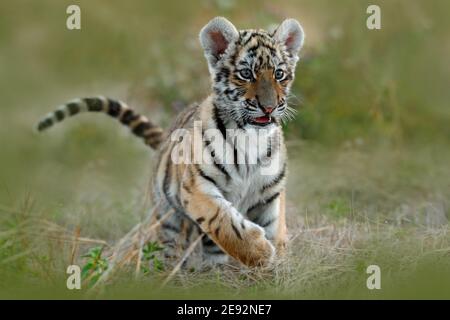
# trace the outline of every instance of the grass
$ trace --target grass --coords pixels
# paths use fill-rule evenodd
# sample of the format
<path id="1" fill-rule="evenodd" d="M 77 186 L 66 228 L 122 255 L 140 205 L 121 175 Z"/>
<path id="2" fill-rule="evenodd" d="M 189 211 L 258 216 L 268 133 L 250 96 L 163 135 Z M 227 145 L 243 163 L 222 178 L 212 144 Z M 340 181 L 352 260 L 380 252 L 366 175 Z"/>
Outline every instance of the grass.
<path id="1" fill-rule="evenodd" d="M 236 295 L 246 298 L 449 298 L 450 243 L 447 206 L 448 194 L 440 193 L 447 182 L 448 172 L 442 172 L 442 164 L 434 164 L 435 170 L 421 171 L 428 158 L 392 155 L 388 158 L 384 152 L 370 153 L 371 162 L 364 162 L 367 153 L 356 150 L 331 151 L 305 144 L 302 148 L 310 149 L 307 155 L 291 153 L 291 172 L 299 172 L 289 181 L 288 222 L 291 240 L 289 254 L 273 272 L 258 270 L 236 269 L 232 267 L 204 272 L 183 269 L 161 290 L 161 286 L 171 270 L 161 270 L 158 264 L 150 263 L 160 250 L 151 244 L 143 251 L 142 268 L 137 277 L 134 264 L 114 275 L 100 297 L 113 298 L 137 298 L 188 297 L 208 298 L 217 297 L 232 298 Z M 65 290 L 65 267 L 72 263 L 76 235 L 100 240 L 109 239 L 110 246 L 124 234 L 116 221 L 114 228 L 104 219 L 118 219 L 116 215 L 123 214 L 132 220 L 127 224 L 132 225 L 139 221 L 137 217 L 148 211 L 138 202 L 123 212 L 105 207 L 100 195 L 91 189 L 89 193 L 96 201 L 92 204 L 77 203 L 78 211 L 84 211 L 88 206 L 91 213 L 79 218 L 77 223 L 70 223 L 68 217 L 63 218 L 65 230 L 57 233 L 53 224 L 34 231 L 37 226 L 36 219 L 48 217 L 45 212 L 40 215 L 32 210 L 31 200 L 22 203 L 20 214 L 4 208 L 10 227 L 3 232 L 15 232 L 2 237 L 2 274 L 12 274 L 12 278 L 5 279 L 4 294 L 8 297 L 15 294 L 33 297 L 27 290 L 40 288 L 49 297 L 78 298 L 90 288 L 85 282 L 82 293 Z M 365 286 L 367 265 L 378 264 L 382 271 L 382 290 L 378 292 L 368 291 Z M 81 266 L 88 266 L 93 262 L 81 256 L 100 243 L 80 241 L 75 256 L 75 262 Z M 133 199 L 145 198 L 144 192 L 135 190 L 128 195 Z M 382 179 L 377 168 L 383 168 L 383 175 L 400 175 L 396 178 Z M 406 175 L 411 181 L 401 181 L 402 169 Z M 418 170 L 412 179 L 410 169 Z M 98 226 L 106 222 L 107 230 Z M 61 208 L 63 213 L 70 212 L 68 208 Z M 96 249 L 94 260 L 100 258 Z M 23 284 L 27 291 L 20 291 Z"/>
<path id="2" fill-rule="evenodd" d="M 123 99 L 167 127 L 179 106 L 203 98 L 208 92 L 207 68 L 196 37 L 201 26 L 214 15 L 226 15 L 239 27 L 268 26 L 289 15 L 299 19 L 307 32 L 306 44 L 293 89 L 292 104 L 299 109 L 298 117 L 285 128 L 289 149 L 288 223 L 291 242 L 288 256 L 272 271 L 238 269 L 231 267 L 209 271 L 181 270 L 162 288 L 170 272 L 158 263 L 161 251 L 150 242 L 142 253 L 140 272 L 132 265 L 115 274 L 98 297 L 113 298 L 402 298 L 450 298 L 449 176 L 450 146 L 448 90 L 450 71 L 446 63 L 450 48 L 448 40 L 448 3 L 444 1 L 425 2 L 381 1 L 383 27 L 379 32 L 365 29 L 365 9 L 368 4 L 363 1 L 288 1 L 275 5 L 270 1 L 220 1 L 200 2 L 186 8 L 173 0 L 160 4 L 137 0 L 132 8 L 119 1 L 79 1 L 82 9 L 82 32 L 70 32 L 65 29 L 65 1 L 57 4 L 49 0 L 40 2 L 0 3 L 0 10 L 5 15 L 0 21 L 0 85 L 2 97 L 0 124 L 0 298 L 83 298 L 89 295 L 86 281 L 81 291 L 66 290 L 66 266 L 75 263 L 86 267 L 87 276 L 101 270 L 105 251 L 148 215 L 151 205 L 148 200 L 148 182 L 151 176 L 152 153 L 109 119 L 101 117 L 80 117 L 39 136 L 31 130 L 37 119 L 58 104 L 74 97 L 101 94 Z M 382 290 L 367 290 L 365 268 L 373 264 L 379 265 L 382 272 Z"/>

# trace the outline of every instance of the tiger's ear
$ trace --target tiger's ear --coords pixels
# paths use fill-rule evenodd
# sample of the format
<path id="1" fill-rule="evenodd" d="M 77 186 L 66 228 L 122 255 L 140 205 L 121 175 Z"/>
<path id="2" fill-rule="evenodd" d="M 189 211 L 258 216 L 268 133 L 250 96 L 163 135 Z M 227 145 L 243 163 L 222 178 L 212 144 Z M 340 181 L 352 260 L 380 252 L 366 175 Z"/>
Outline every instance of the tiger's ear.
<path id="1" fill-rule="evenodd" d="M 298 53 L 303 45 L 304 39 L 304 32 L 300 24 L 297 20 L 293 19 L 285 19 L 281 24 L 276 30 L 273 37 L 278 42 L 284 45 L 289 53 L 290 53 L 292 57 L 298 59 Z"/>
<path id="2" fill-rule="evenodd" d="M 223 54 L 231 44 L 233 44 L 239 37 L 239 33 L 232 23 L 226 19 L 222 17 L 216 17 L 209 22 L 204 26 L 200 32 L 199 36 L 201 44 L 204 50 L 206 59 L 207 59 L 210 69 L 214 67 Z"/>

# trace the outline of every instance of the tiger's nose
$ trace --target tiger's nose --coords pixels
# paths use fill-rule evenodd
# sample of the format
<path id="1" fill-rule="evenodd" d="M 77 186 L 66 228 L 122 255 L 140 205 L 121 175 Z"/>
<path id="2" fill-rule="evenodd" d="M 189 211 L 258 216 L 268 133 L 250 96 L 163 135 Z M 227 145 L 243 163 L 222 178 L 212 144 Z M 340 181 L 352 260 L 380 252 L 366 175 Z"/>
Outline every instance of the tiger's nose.
<path id="1" fill-rule="evenodd" d="M 272 106 L 263 106 L 262 109 L 265 114 L 271 114 L 272 112 L 275 108 Z"/>

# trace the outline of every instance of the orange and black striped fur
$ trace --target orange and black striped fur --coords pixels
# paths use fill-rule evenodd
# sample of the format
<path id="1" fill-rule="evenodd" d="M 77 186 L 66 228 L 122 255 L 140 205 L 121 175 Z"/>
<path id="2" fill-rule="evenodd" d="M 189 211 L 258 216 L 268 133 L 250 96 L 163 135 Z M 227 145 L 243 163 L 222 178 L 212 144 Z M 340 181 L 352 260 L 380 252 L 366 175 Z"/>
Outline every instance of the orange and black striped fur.
<path id="1" fill-rule="evenodd" d="M 186 108 L 177 118 L 171 128 L 165 132 L 143 116 L 139 115 L 122 102 L 101 97 L 80 99 L 68 103 L 46 117 L 39 123 L 38 129 L 43 130 L 68 117 L 83 112 L 103 112 L 117 119 L 159 153 L 153 179 L 153 195 L 155 202 L 163 204 L 154 216 L 157 220 L 169 210 L 176 212 L 163 221 L 158 240 L 164 245 L 167 259 L 175 261 L 197 236 L 204 233 L 202 241 L 202 255 L 205 263 L 226 263 L 231 257 L 248 266 L 268 265 L 276 255 L 284 250 L 286 244 L 285 199 L 285 182 L 287 174 L 286 155 L 280 123 L 292 115 L 292 110 L 287 106 L 286 99 L 293 80 L 299 51 L 303 43 L 303 31 L 297 20 L 287 19 L 272 33 L 261 30 L 247 30 L 239 31 L 225 18 L 218 17 L 210 21 L 200 32 L 200 41 L 204 49 L 212 79 L 212 93 L 201 103 Z M 202 161 L 191 161 L 200 154 Z M 255 134 L 262 139 L 255 139 Z M 184 158 L 189 153 L 191 157 Z"/>

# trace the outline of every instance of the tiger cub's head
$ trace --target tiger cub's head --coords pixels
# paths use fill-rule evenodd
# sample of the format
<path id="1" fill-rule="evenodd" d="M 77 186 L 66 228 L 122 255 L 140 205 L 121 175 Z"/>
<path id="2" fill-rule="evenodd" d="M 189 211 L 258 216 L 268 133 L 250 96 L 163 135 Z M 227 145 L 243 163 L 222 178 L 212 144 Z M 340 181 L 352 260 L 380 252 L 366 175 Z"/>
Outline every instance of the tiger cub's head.
<path id="1" fill-rule="evenodd" d="M 230 21 L 221 17 L 216 17 L 203 27 L 200 33 L 200 41 L 205 53 L 212 78 L 214 103 L 220 111 L 222 116 L 236 122 L 239 127 L 264 127 L 272 125 L 290 117 L 292 111 L 288 108 L 286 100 L 293 80 L 298 54 L 303 44 L 304 36 L 303 30 L 298 21 L 291 19 L 286 20 L 272 33 L 262 30 L 244 30 L 238 31 Z"/>

